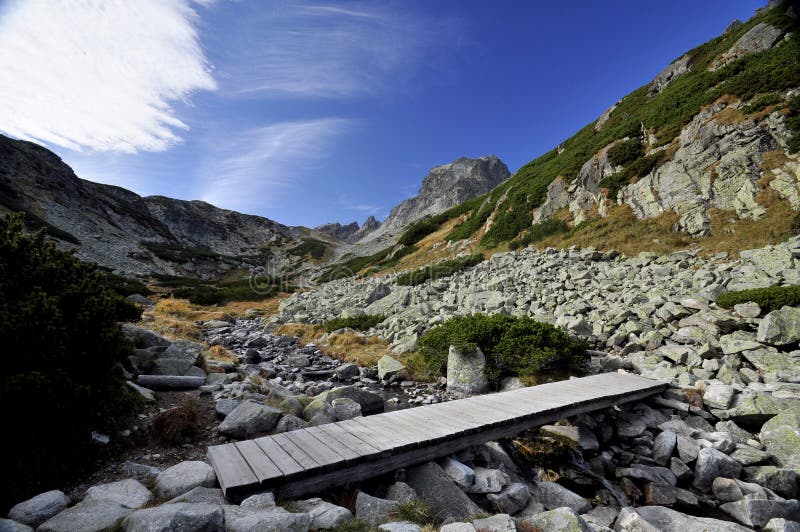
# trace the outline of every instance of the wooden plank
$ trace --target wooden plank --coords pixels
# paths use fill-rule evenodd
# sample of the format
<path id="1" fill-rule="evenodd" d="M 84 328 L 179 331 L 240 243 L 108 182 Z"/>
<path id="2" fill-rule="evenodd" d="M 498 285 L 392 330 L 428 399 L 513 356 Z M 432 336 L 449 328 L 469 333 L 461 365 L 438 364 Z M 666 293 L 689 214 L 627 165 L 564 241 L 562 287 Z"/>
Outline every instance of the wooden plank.
<path id="1" fill-rule="evenodd" d="M 235 443 L 235 445 L 258 479 L 259 483 L 263 482 L 270 479 L 283 476 L 282 472 L 253 440 L 247 440 Z"/>
<path id="2" fill-rule="evenodd" d="M 320 467 L 327 468 L 330 466 L 344 462 L 344 458 L 340 455 L 336 453 L 318 439 L 313 436 L 307 429 L 284 432 L 284 436 L 295 444 L 300 449 L 317 463 Z"/>
<path id="3" fill-rule="evenodd" d="M 369 428 L 352 419 L 336 423 L 339 427 L 383 453 L 392 450 L 394 446 L 393 442 L 369 429 Z"/>
<path id="4" fill-rule="evenodd" d="M 291 476 L 303 472 L 305 469 L 299 464 L 271 437 L 267 436 L 254 440 L 255 442 L 271 460 L 283 473 L 284 476 Z"/>
<path id="5" fill-rule="evenodd" d="M 305 470 L 315 469 L 319 467 L 318 463 L 291 440 L 286 437 L 286 433 L 272 435 L 272 439 L 279 445 Z"/>
<path id="6" fill-rule="evenodd" d="M 207 455 L 212 466 L 215 470 L 221 487 L 226 494 L 232 489 L 258 484 L 259 480 L 237 448 L 233 443 L 209 447 Z"/>
<path id="7" fill-rule="evenodd" d="M 319 428 L 343 444 L 351 449 L 362 458 L 367 458 L 377 456 L 381 454 L 380 450 L 370 445 L 344 429 L 338 423 L 321 425 Z"/>
<path id="8" fill-rule="evenodd" d="M 356 452 L 348 447 L 344 444 L 333 437 L 328 433 L 322 430 L 321 426 L 315 426 L 313 427 L 309 427 L 305 430 L 312 435 L 338 455 L 342 457 L 345 461 L 350 462 L 360 457 L 359 453 Z"/>

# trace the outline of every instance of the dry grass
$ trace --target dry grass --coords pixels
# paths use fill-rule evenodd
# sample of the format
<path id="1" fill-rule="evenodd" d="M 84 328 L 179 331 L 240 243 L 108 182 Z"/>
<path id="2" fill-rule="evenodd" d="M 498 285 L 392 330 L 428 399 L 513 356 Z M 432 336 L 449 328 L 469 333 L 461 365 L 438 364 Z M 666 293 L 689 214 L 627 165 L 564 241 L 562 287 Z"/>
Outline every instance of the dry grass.
<path id="1" fill-rule="evenodd" d="M 217 362 L 228 363 L 234 363 L 238 362 L 238 358 L 233 354 L 220 345 L 215 345 L 210 347 L 206 353 L 206 360 L 211 363 Z"/>
<path id="2" fill-rule="evenodd" d="M 279 326 L 275 332 L 282 335 L 297 337 L 303 345 L 313 341 L 326 355 L 364 367 L 374 366 L 381 357 L 389 353 L 388 343 L 380 337 L 374 336 L 365 336 L 352 332 L 347 332 L 340 334 L 330 334 L 325 341 L 320 340 L 325 333 L 321 326 L 315 325 L 295 323 L 290 323 Z"/>
<path id="3" fill-rule="evenodd" d="M 161 443 L 175 445 L 182 443 L 184 440 L 189 439 L 197 433 L 198 429 L 200 404 L 197 399 L 193 397 L 187 397 L 182 404 L 159 413 L 154 417 L 151 428 L 151 436 Z"/>

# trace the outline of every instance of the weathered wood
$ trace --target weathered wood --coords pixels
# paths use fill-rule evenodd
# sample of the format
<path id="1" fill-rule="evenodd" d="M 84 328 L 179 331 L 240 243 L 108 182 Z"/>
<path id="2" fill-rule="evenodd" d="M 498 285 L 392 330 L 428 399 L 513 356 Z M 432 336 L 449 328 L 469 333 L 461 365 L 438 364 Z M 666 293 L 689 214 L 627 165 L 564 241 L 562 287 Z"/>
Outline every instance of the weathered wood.
<path id="1" fill-rule="evenodd" d="M 160 375 L 139 375 L 137 378 L 137 384 L 141 386 L 155 390 L 180 389 L 195 389 L 205 384 L 206 378 L 199 376 L 182 376 Z"/>
<path id="2" fill-rule="evenodd" d="M 400 468 L 439 458 L 477 444 L 512 436 L 526 430 L 578 414 L 637 400 L 657 393 L 665 388 L 667 384 L 629 374 L 610 373 L 598 375 L 371 416 L 260 438 L 255 440 L 210 447 L 208 453 L 226 494 L 234 498 L 260 487 L 274 489 L 279 496 L 288 497 L 312 493 L 343 484 L 362 480 Z"/>

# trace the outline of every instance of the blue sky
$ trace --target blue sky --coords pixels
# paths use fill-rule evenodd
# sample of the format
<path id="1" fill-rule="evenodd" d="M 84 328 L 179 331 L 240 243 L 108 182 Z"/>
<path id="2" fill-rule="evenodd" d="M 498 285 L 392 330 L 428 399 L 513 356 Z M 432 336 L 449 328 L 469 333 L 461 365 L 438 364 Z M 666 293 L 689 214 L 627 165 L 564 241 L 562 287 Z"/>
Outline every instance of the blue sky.
<path id="1" fill-rule="evenodd" d="M 566 139 L 625 94 L 642 85 L 683 52 L 721 33 L 733 19 L 747 20 L 763 0 L 711 0 L 575 2 L 444 0 L 427 1 L 318 3 L 257 0 L 110 0 L 100 9 L 90 1 L 68 4 L 54 0 L 0 0 L 0 101 L 0 132 L 39 142 L 55 150 L 82 178 L 123 186 L 143 195 L 157 194 L 186 199 L 202 199 L 219 206 L 268 217 L 287 224 L 312 226 L 331 221 L 363 221 L 369 214 L 383 219 L 391 207 L 415 193 L 429 168 L 465 156 L 498 155 L 512 171 Z"/>

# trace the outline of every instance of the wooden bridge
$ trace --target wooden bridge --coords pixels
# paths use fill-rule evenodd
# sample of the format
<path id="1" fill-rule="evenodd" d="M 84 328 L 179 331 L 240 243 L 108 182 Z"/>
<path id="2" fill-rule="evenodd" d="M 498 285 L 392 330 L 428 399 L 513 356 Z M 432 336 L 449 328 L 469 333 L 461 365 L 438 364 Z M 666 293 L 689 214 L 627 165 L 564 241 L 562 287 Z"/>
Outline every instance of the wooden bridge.
<path id="1" fill-rule="evenodd" d="M 606 373 L 530 387 L 364 417 L 243 441 L 209 447 L 208 456 L 224 492 L 234 498 L 261 489 L 273 489 L 281 497 L 298 496 L 361 480 L 445 456 L 475 445 L 515 435 L 523 431 L 575 415 L 641 399 L 662 391 L 668 384 L 625 373 Z"/>

